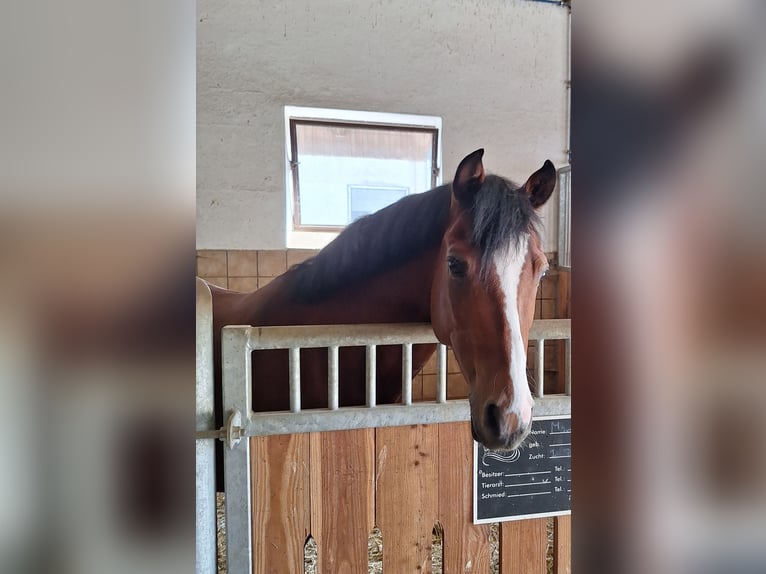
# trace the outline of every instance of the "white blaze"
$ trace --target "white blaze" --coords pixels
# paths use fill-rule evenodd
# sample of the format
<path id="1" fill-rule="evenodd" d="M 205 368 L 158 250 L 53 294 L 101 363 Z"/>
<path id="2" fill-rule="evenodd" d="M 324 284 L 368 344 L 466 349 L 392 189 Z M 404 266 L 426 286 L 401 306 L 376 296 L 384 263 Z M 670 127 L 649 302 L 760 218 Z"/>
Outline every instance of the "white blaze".
<path id="1" fill-rule="evenodd" d="M 512 244 L 504 251 L 498 251 L 494 257 L 495 268 L 500 281 L 500 285 L 505 301 L 505 315 L 506 323 L 510 336 L 511 352 L 510 373 L 513 389 L 513 402 L 505 409 L 507 414 L 514 413 L 522 423 L 530 423 L 532 416 L 532 407 L 534 403 L 529 387 L 526 371 L 526 348 L 522 337 L 518 307 L 518 287 L 521 273 L 527 254 L 529 236 L 524 236 L 518 243 L 518 248 Z"/>

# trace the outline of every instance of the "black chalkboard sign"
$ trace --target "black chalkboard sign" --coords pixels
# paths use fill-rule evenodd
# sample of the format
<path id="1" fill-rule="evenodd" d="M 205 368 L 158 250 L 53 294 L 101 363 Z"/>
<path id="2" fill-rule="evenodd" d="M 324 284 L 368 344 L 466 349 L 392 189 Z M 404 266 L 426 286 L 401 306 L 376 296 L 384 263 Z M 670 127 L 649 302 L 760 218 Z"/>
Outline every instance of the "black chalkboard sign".
<path id="1" fill-rule="evenodd" d="M 571 510 L 571 417 L 544 417 L 533 421 L 530 435 L 519 449 L 508 452 L 499 452 L 487 450 L 478 443 L 474 443 L 474 524 L 569 514 Z"/>

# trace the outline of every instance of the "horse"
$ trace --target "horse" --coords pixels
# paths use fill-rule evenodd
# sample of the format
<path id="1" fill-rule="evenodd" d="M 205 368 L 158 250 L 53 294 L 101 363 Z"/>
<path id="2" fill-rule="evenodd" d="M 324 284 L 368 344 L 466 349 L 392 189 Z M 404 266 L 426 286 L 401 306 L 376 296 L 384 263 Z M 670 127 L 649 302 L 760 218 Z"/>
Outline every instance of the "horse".
<path id="1" fill-rule="evenodd" d="M 264 287 L 249 293 L 239 293 L 212 286 L 216 390 L 221 390 L 221 327 L 233 324 L 266 326 L 385 323 L 431 323 L 438 341 L 452 348 L 469 388 L 472 437 L 490 449 L 509 450 L 519 447 L 531 428 L 533 401 L 526 372 L 526 351 L 538 284 L 548 265 L 542 246 L 537 211 L 549 199 L 555 186 L 556 169 L 548 159 L 521 187 L 502 177 L 484 172 L 483 148 L 466 156 L 459 164 L 452 182 L 408 197 L 352 223 L 314 257 L 295 265 Z M 257 411 L 289 410 L 288 362 L 286 350 L 253 352 L 253 409 Z M 302 349 L 300 359 L 302 408 L 306 409 L 327 407 L 327 349 Z M 362 347 L 341 348 L 339 358 L 339 399 L 341 406 L 365 405 L 365 352 Z M 400 400 L 402 346 L 379 346 L 377 353 L 377 401 L 382 405 Z M 414 345 L 412 355 L 413 378 L 435 351 L 435 345 Z M 221 412 L 220 395 L 215 410 Z"/>

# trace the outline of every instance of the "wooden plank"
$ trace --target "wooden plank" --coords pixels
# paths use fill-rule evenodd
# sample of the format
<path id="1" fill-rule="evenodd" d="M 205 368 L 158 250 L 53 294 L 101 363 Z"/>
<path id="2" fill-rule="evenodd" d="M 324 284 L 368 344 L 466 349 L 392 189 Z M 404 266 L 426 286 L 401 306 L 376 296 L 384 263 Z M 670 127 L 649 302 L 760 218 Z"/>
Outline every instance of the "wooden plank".
<path id="1" fill-rule="evenodd" d="M 251 458 L 252 540 L 253 552 L 253 572 L 259 574 L 286 574 L 303 570 L 303 546 L 310 529 L 309 482 L 309 441 L 307 435 L 283 435 L 250 438 Z"/>
<path id="2" fill-rule="evenodd" d="M 376 430 L 377 473 L 376 484 L 376 523 L 381 530 L 383 543 L 383 572 L 431 572 L 431 560 L 432 532 L 437 516 L 437 481 L 438 425 L 412 425 L 401 427 L 380 428 Z"/>
<path id="3" fill-rule="evenodd" d="M 554 572 L 557 574 L 571 574 L 571 515 L 554 517 Z"/>
<path id="4" fill-rule="evenodd" d="M 476 525 L 472 523 L 473 515 L 473 441 L 471 437 L 470 423 L 439 424 L 439 501 L 438 518 L 444 529 L 443 557 L 443 572 L 488 572 L 490 567 L 490 554 L 489 525 Z"/>
<path id="5" fill-rule="evenodd" d="M 367 572 L 368 564 L 367 544 L 369 534 L 374 525 L 374 429 L 314 433 L 310 433 L 311 465 L 311 533 L 317 542 L 317 572 L 329 572 L 341 574 Z"/>
<path id="6" fill-rule="evenodd" d="M 545 574 L 546 566 L 547 532 L 546 533 L 547 518 L 534 519 L 505 522 L 501 524 L 500 539 L 500 571 L 504 574 Z"/>

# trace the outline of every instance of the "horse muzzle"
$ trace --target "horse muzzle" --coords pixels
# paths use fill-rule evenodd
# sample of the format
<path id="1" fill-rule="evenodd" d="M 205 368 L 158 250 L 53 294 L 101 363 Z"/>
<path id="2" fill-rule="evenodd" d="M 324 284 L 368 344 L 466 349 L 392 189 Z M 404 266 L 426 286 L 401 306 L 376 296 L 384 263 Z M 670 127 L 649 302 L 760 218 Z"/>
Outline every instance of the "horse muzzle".
<path id="1" fill-rule="evenodd" d="M 471 417 L 471 427 L 473 438 L 489 449 L 496 450 L 515 450 L 527 436 L 531 428 L 531 416 L 522 418 L 514 412 L 503 412 L 495 403 L 488 403 L 485 407 L 480 424 L 477 424 L 477 417 Z"/>

